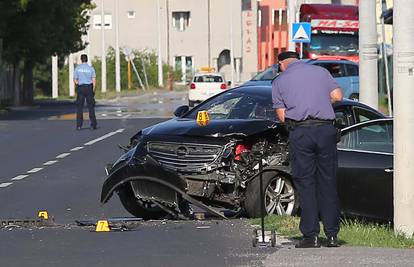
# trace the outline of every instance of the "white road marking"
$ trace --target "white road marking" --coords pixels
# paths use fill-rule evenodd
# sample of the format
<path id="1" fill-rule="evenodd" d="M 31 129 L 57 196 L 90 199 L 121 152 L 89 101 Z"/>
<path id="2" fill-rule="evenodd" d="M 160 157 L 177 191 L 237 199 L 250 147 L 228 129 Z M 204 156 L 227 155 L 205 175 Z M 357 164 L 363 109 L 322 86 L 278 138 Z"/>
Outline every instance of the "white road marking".
<path id="1" fill-rule="evenodd" d="M 29 176 L 30 175 L 19 175 L 15 177 L 10 180 L 16 181 L 14 180 L 21 180 Z"/>
<path id="2" fill-rule="evenodd" d="M 116 114 L 116 116 L 121 117 L 122 115 L 123 114 L 120 113 Z"/>
<path id="3" fill-rule="evenodd" d="M 131 115 L 132 114 L 127 114 L 129 115 L 126 115 L 123 117 L 124 119 L 130 117 Z"/>
<path id="4" fill-rule="evenodd" d="M 104 113 L 105 114 L 101 114 L 101 116 L 106 117 L 108 115 Z"/>
<path id="5" fill-rule="evenodd" d="M 26 172 L 29 173 L 34 173 L 38 172 L 44 168 L 34 168 Z"/>
<path id="6" fill-rule="evenodd" d="M 83 146 L 79 147 L 76 147 L 71 149 L 70 151 L 76 151 L 80 150 L 84 148 Z"/>
<path id="7" fill-rule="evenodd" d="M 120 110 L 115 111 L 118 113 L 122 113 L 122 111 Z"/>
<path id="8" fill-rule="evenodd" d="M 125 129 L 118 129 L 117 131 L 111 132 L 100 137 L 96 139 L 90 141 L 84 144 L 85 145 L 91 145 L 97 142 L 101 141 L 114 135 L 118 133 L 122 133 Z"/>
<path id="9" fill-rule="evenodd" d="M 55 157 L 59 159 L 64 158 L 70 155 L 72 153 L 63 153 Z"/>
<path id="10" fill-rule="evenodd" d="M 11 185 L 12 184 L 14 183 L 10 182 L 8 183 L 2 183 L 0 184 L 0 188 L 4 188 Z"/>
<path id="11" fill-rule="evenodd" d="M 51 160 L 53 161 L 49 161 L 42 164 L 46 166 L 52 165 L 58 162 L 57 160 Z"/>

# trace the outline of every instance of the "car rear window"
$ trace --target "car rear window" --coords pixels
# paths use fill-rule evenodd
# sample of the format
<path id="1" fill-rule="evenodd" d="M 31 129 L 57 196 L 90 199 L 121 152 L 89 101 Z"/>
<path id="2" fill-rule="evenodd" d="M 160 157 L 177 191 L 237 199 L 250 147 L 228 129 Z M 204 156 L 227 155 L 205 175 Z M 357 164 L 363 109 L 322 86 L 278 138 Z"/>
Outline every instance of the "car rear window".
<path id="1" fill-rule="evenodd" d="M 203 82 L 218 83 L 223 82 L 223 78 L 221 76 L 213 75 L 205 75 L 201 76 L 198 76 L 194 77 L 194 82 Z"/>

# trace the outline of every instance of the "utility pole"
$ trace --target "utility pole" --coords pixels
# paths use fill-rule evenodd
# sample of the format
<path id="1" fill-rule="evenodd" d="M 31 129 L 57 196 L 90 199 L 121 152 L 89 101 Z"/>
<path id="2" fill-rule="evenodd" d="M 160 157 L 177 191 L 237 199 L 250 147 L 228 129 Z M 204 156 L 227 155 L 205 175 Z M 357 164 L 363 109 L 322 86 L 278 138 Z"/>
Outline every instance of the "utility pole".
<path id="1" fill-rule="evenodd" d="M 388 65 L 388 60 L 385 36 L 385 29 L 384 16 L 381 16 L 381 27 L 382 33 L 381 31 L 382 39 L 382 52 L 384 68 L 385 76 L 386 87 L 388 100 L 388 112 L 389 116 L 393 116 L 392 105 L 391 101 L 392 99 L 390 88 L 389 70 Z M 386 0 L 382 0 L 382 13 L 387 10 Z"/>
<path id="2" fill-rule="evenodd" d="M 234 53 L 233 34 L 233 5 L 234 1 L 230 1 L 231 5 L 230 6 L 230 58 L 231 76 L 231 87 L 234 87 Z"/>
<path id="3" fill-rule="evenodd" d="M 414 131 L 414 114 L 412 111 L 412 104 L 414 100 L 414 95 L 412 92 L 412 86 L 414 83 L 414 29 L 411 20 L 414 9 L 414 1 L 410 0 L 394 0 L 393 24 L 393 48 L 394 52 L 393 63 L 393 70 L 394 78 L 393 82 L 394 108 L 394 186 L 394 231 L 401 232 L 409 236 L 413 235 L 414 231 L 414 178 L 413 180 L 414 168 L 413 160 L 414 156 L 414 140 L 411 135 Z"/>
<path id="4" fill-rule="evenodd" d="M 101 47 L 102 45 L 101 54 L 101 91 L 104 93 L 106 93 L 107 89 L 106 78 L 106 57 L 105 38 L 105 27 L 104 0 L 101 0 L 101 43 L 102 41 Z"/>
<path id="5" fill-rule="evenodd" d="M 288 37 L 289 40 L 288 45 L 288 51 L 295 51 L 296 45 L 295 43 L 291 41 L 292 37 L 292 31 L 293 23 L 297 22 L 296 21 L 296 0 L 287 0 L 287 11 L 288 29 L 289 27 L 288 34 L 289 32 Z"/>
<path id="6" fill-rule="evenodd" d="M 116 92 L 121 92 L 121 84 L 120 65 L 120 59 L 119 40 L 119 0 L 115 0 L 115 70 L 116 88 Z"/>
<path id="7" fill-rule="evenodd" d="M 158 29 L 157 33 L 158 47 L 158 56 L 157 60 L 158 68 L 158 85 L 159 87 L 163 87 L 164 86 L 163 81 L 163 73 L 162 64 L 161 45 L 161 32 L 160 13 L 160 0 L 157 0 L 157 23 Z"/>
<path id="8" fill-rule="evenodd" d="M 365 0 L 359 2 L 359 62 L 360 84 L 360 92 L 359 97 L 360 101 L 378 110 L 378 71 L 377 38 L 376 15 L 376 0 Z"/>
<path id="9" fill-rule="evenodd" d="M 210 16 L 211 9 L 211 5 L 210 0 L 207 0 L 207 27 L 208 27 L 207 31 L 207 35 L 208 41 L 207 39 L 208 52 L 207 50 L 208 58 L 208 67 L 211 67 L 211 14 Z"/>
<path id="10" fill-rule="evenodd" d="M 56 99 L 57 97 L 58 99 L 58 57 L 56 56 L 52 56 L 52 98 Z"/>
<path id="11" fill-rule="evenodd" d="M 71 53 L 70 52 L 68 61 L 69 63 L 69 80 L 68 78 L 69 86 L 69 96 L 73 97 L 74 95 L 75 97 L 75 86 L 73 80 L 74 69 L 74 65 L 73 54 Z"/>

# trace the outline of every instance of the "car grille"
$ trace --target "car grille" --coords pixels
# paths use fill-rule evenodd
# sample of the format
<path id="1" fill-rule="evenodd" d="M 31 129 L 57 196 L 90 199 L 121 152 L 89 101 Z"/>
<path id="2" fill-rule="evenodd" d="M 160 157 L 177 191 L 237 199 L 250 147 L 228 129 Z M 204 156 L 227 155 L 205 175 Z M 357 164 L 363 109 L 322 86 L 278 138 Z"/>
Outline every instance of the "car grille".
<path id="1" fill-rule="evenodd" d="M 211 165 L 214 164 L 221 155 L 223 150 L 222 146 L 216 145 L 183 143 L 159 142 L 149 142 L 147 145 L 147 151 L 152 156 L 162 165 L 167 168 L 182 171 L 207 171 L 211 169 Z"/>

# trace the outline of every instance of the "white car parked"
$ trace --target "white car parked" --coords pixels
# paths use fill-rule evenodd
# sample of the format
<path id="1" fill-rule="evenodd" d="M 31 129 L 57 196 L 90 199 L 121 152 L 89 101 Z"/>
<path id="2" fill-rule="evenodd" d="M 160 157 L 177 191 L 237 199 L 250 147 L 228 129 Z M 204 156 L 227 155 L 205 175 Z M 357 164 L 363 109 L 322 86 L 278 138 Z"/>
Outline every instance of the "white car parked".
<path id="1" fill-rule="evenodd" d="M 227 84 L 223 75 L 219 73 L 196 73 L 193 78 L 189 86 L 188 95 L 189 102 L 189 106 L 192 107 L 201 102 L 229 88 L 230 83 Z"/>

